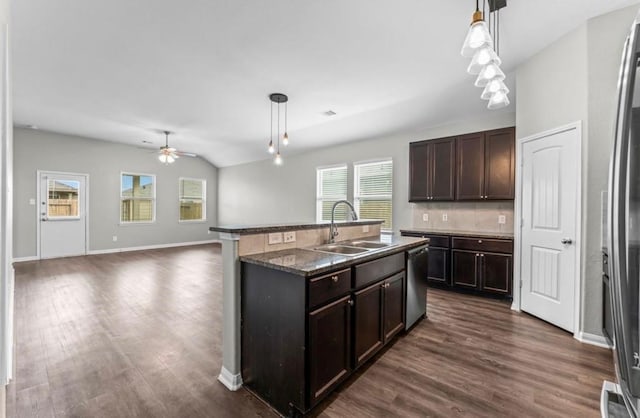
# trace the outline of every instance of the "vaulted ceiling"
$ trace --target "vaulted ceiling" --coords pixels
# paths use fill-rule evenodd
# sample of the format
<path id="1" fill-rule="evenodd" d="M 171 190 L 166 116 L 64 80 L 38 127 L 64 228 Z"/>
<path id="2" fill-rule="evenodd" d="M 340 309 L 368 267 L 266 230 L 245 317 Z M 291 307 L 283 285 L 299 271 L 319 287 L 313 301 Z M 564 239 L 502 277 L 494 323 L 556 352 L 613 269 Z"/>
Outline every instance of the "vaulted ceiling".
<path id="1" fill-rule="evenodd" d="M 476 3 L 471 0 L 444 1 L 440 0 L 325 0 L 321 1 L 277 0 L 262 1 L 206 0 L 174 1 L 166 0 L 22 0 L 13 2 L 12 18 L 14 118 L 17 125 L 35 125 L 42 129 L 143 146 L 160 146 L 163 142 L 162 130 L 176 131 L 171 144 L 182 150 L 197 153 L 219 167 L 268 158 L 266 151 L 269 134 L 269 93 L 282 92 L 289 95 L 289 154 L 338 143 L 429 127 L 490 112 L 479 98 L 481 91 L 473 86 L 474 78 L 465 72 L 469 60 L 458 55 Z M 545 46 L 593 16 L 639 2 L 635 0 L 510 0 L 501 13 L 501 55 L 510 88 L 514 88 L 514 68 Z M 515 111 L 513 102 L 505 111 Z M 329 110 L 336 112 L 335 116 L 324 115 Z"/>

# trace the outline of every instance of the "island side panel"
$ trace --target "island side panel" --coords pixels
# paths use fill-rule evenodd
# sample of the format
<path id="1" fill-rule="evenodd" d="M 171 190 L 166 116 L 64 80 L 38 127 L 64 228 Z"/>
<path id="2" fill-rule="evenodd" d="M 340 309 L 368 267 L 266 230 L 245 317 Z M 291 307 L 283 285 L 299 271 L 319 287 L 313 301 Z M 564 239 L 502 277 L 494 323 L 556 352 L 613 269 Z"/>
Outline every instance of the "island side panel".
<path id="1" fill-rule="evenodd" d="M 253 264 L 242 263 L 242 373 L 244 384 L 286 416 L 290 414 L 290 402 L 300 411 L 305 411 L 305 330 L 306 278 Z"/>

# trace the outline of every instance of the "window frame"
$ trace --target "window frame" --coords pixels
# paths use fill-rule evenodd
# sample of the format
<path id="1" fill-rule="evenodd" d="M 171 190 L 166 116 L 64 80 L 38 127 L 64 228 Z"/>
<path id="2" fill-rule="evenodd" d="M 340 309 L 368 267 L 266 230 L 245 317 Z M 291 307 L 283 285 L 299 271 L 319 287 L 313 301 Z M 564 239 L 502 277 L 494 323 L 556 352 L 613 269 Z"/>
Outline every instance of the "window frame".
<path id="1" fill-rule="evenodd" d="M 207 221 L 207 180 L 202 178 L 184 177 L 178 177 L 178 223 L 203 223 Z M 184 220 L 180 219 L 181 216 L 180 211 L 180 207 L 182 198 L 180 193 L 181 185 L 181 181 L 186 180 L 198 181 L 202 182 L 202 217 L 199 219 L 190 219 Z"/>
<path id="2" fill-rule="evenodd" d="M 348 185 L 349 167 L 347 163 L 341 163 L 343 164 L 338 164 L 323 166 L 316 167 L 316 222 L 321 223 L 331 221 L 329 220 L 322 220 L 322 204 L 325 200 L 329 201 L 336 200 L 346 200 L 348 197 Z M 321 188 L 322 184 L 321 177 L 321 173 L 330 170 L 337 170 L 340 169 L 345 169 L 347 177 L 345 195 L 336 196 L 325 196 L 321 195 Z"/>
<path id="3" fill-rule="evenodd" d="M 393 231 L 393 191 L 394 169 L 393 157 L 380 159 L 362 161 L 353 163 L 354 171 L 354 188 L 353 193 L 354 199 L 354 206 L 359 219 L 361 219 L 360 210 L 360 204 L 361 200 L 389 200 L 391 204 L 391 212 L 390 227 L 384 227 L 381 224 L 381 232 L 386 233 Z M 391 170 L 391 194 L 389 195 L 384 194 L 380 195 L 373 195 L 365 196 L 364 198 L 359 195 L 360 187 L 360 174 L 359 176 L 360 167 L 381 164 L 385 164 L 390 163 L 392 167 Z"/>
<path id="4" fill-rule="evenodd" d="M 121 171 L 119 178 L 119 216 L 118 214 L 119 221 L 119 225 L 125 226 L 136 225 L 146 225 L 155 224 L 156 220 L 157 180 L 156 174 L 143 173 L 128 171 Z M 136 200 L 152 200 L 152 218 L 150 221 L 146 220 L 142 221 L 122 221 L 122 206 L 123 200 L 122 179 L 123 175 L 138 176 L 147 176 L 153 178 L 153 196 L 151 199 L 147 198 L 136 198 L 132 197 L 127 199 Z"/>

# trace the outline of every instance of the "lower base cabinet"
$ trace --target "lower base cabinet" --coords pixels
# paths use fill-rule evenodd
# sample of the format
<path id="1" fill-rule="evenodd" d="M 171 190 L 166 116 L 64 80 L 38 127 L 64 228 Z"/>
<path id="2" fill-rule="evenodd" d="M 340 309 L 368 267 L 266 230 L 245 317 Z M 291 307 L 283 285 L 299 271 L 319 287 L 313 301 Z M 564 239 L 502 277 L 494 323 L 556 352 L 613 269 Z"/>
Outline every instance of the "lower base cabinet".
<path id="1" fill-rule="evenodd" d="M 255 264 L 242 263 L 242 373 L 245 386 L 268 403 L 284 416 L 301 416 L 315 406 L 358 368 L 378 352 L 404 328 L 406 282 L 405 278 L 406 254 L 402 252 L 340 270 L 309 278 Z"/>
<path id="2" fill-rule="evenodd" d="M 479 253 L 460 250 L 452 250 L 452 280 L 453 285 L 472 289 L 477 289 L 479 284 L 478 265 L 478 261 Z"/>

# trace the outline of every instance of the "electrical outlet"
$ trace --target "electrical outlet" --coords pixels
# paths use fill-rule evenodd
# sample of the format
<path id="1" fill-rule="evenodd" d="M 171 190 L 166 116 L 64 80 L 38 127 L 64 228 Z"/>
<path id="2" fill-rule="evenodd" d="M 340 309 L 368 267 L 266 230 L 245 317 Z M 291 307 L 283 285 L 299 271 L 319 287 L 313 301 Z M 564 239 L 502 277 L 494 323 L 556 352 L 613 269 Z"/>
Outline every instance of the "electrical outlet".
<path id="1" fill-rule="evenodd" d="M 296 232 L 294 231 L 287 231 L 289 232 L 284 232 L 284 242 L 287 243 L 295 242 L 296 240 Z"/>
<path id="2" fill-rule="evenodd" d="M 445 222 L 449 221 L 448 220 L 448 214 L 444 213 L 443 215 L 442 213 L 442 220 Z"/>
<path id="3" fill-rule="evenodd" d="M 504 215 L 499 215 L 498 218 L 498 224 L 506 224 L 506 216 Z"/>
<path id="4" fill-rule="evenodd" d="M 268 244 L 270 245 L 279 244 L 283 242 L 283 234 L 280 232 L 276 233 L 269 233 L 268 236 Z"/>
<path id="5" fill-rule="evenodd" d="M 424 213 L 422 216 L 422 220 L 425 222 L 428 222 L 429 221 L 429 217 L 428 213 Z"/>
<path id="6" fill-rule="evenodd" d="M 369 225 L 363 225 L 362 228 L 362 232 L 364 233 L 368 233 L 369 231 Z"/>
<path id="7" fill-rule="evenodd" d="M 117 242 L 118 238 L 115 234 L 112 238 L 113 242 Z"/>

